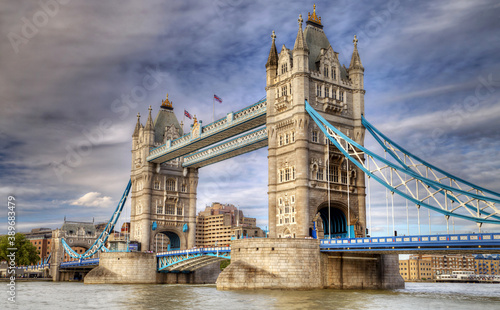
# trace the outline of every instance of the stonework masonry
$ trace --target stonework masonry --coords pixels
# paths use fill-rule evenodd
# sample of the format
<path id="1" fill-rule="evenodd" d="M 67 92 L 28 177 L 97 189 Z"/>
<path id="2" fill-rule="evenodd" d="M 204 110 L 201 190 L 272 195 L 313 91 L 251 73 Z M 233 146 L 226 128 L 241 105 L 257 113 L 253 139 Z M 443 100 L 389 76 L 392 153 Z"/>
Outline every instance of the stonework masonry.
<path id="1" fill-rule="evenodd" d="M 404 287 L 404 282 L 399 273 L 397 255 L 362 254 L 323 253 L 319 252 L 319 241 L 314 239 L 277 239 L 256 239 L 236 240 L 232 242 L 232 262 L 221 274 L 217 280 L 217 289 L 224 290 L 257 289 L 295 289 L 302 290 L 326 288 L 353 289 L 391 289 Z"/>
<path id="2" fill-rule="evenodd" d="M 106 253 L 101 253 L 99 265 L 87 274 L 84 279 L 84 284 L 205 284 L 214 283 L 220 272 L 220 267 L 219 262 L 213 264 L 199 269 L 190 273 L 157 273 L 157 263 L 155 254 L 151 253 L 131 252 L 108 252 Z"/>

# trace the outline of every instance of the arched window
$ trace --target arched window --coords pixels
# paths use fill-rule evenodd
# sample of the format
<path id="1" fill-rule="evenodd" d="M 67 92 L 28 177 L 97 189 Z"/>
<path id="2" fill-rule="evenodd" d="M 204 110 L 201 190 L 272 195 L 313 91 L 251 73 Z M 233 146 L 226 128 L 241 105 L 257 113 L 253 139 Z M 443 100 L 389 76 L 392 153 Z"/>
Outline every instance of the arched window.
<path id="1" fill-rule="evenodd" d="M 285 170 L 285 181 L 289 181 L 290 179 L 290 172 L 289 170 L 291 169 L 287 168 Z"/>
<path id="2" fill-rule="evenodd" d="M 289 142 L 289 134 L 287 134 L 289 133 L 285 134 L 285 144 L 288 144 Z"/>
<path id="3" fill-rule="evenodd" d="M 279 137 L 279 145 L 282 146 L 283 144 L 283 137 L 281 134 Z"/>
<path id="4" fill-rule="evenodd" d="M 178 206 L 177 209 L 177 214 L 178 216 L 182 216 L 183 214 L 183 208 L 180 206 Z"/>
<path id="5" fill-rule="evenodd" d="M 160 188 L 160 182 L 159 181 L 155 181 L 154 184 L 154 188 L 155 190 L 159 190 Z"/>
<path id="6" fill-rule="evenodd" d="M 295 166 L 293 166 L 292 169 L 292 178 L 294 181 L 295 177 Z"/>
<path id="7" fill-rule="evenodd" d="M 175 191 L 175 180 L 173 179 L 168 179 L 166 183 L 166 190 L 169 191 Z"/>
<path id="8" fill-rule="evenodd" d="M 330 91 L 329 87 L 325 87 L 325 97 L 327 97 L 328 99 L 330 92 Z"/>
<path id="9" fill-rule="evenodd" d="M 186 184 L 182 184 L 181 187 L 181 191 L 183 192 L 187 192 L 187 185 Z"/>
<path id="10" fill-rule="evenodd" d="M 279 171 L 279 176 L 280 182 L 283 182 L 284 172 L 282 169 Z"/>

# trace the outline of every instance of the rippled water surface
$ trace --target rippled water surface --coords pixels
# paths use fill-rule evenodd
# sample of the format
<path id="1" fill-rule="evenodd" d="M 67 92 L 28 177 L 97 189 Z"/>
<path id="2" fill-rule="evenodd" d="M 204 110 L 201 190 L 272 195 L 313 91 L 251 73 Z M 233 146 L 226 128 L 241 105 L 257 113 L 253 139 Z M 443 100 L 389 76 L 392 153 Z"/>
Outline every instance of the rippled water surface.
<path id="1" fill-rule="evenodd" d="M 388 291 L 378 290 L 324 290 L 302 291 L 263 290 L 251 291 L 217 291 L 214 285 L 86 285 L 82 283 L 54 282 L 17 282 L 17 301 L 15 305 L 7 302 L 7 291 L 2 289 L 4 297 L 0 303 L 0 309 L 106 309 L 218 309 L 228 310 L 239 309 L 455 309 L 500 309 L 500 284 L 422 283 L 406 283 L 406 289 Z"/>

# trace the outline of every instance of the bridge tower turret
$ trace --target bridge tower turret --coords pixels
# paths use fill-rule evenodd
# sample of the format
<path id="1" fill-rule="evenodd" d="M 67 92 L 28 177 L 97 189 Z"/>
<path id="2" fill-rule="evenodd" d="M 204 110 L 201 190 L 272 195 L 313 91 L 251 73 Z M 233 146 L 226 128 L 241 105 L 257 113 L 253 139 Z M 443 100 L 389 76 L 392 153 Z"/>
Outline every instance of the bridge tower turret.
<path id="1" fill-rule="evenodd" d="M 361 115 L 364 111 L 363 69 L 357 48 L 357 39 L 349 70 L 340 64 L 337 52 L 333 50 L 323 30 L 323 25 L 314 8 L 313 14 L 309 13 L 304 31 L 302 15 L 298 18 L 299 27 L 293 50 L 289 50 L 283 45 L 280 53 L 275 55 L 275 36 L 273 31 L 271 50 L 267 64 L 267 83 L 266 87 L 267 99 L 268 158 L 269 228 L 271 237 L 284 238 L 304 238 L 312 235 L 314 220 L 318 225 L 320 238 L 327 234 L 331 236 L 364 235 L 366 226 L 365 211 L 365 191 L 363 174 L 352 164 L 348 165 L 342 153 L 330 143 L 305 111 L 305 100 L 331 123 L 363 145 L 364 133 L 361 123 Z M 277 56 L 277 72 L 273 67 Z"/>
<path id="2" fill-rule="evenodd" d="M 151 149 L 169 142 L 183 136 L 183 131 L 173 111 L 173 105 L 166 96 L 154 121 L 151 114 L 152 108 L 150 107 L 145 127 L 140 122 L 139 114 L 132 138 L 132 163 L 131 178 L 132 182 L 131 195 L 131 220 L 130 239 L 141 243 L 142 250 L 162 251 L 167 249 L 168 245 L 172 248 L 186 249 L 194 246 L 195 235 L 196 193 L 198 178 L 198 172 L 196 168 L 182 168 L 183 157 L 161 164 L 150 163 L 146 159 Z"/>

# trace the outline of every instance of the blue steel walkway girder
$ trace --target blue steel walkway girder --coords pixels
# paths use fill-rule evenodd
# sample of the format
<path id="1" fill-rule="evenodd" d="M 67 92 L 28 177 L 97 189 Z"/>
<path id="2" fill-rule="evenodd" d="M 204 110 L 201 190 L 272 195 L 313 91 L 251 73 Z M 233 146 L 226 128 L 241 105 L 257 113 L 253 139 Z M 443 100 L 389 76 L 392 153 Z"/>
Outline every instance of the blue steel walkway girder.
<path id="1" fill-rule="evenodd" d="M 183 250 L 171 251 L 157 254 L 158 264 L 157 268 L 159 272 L 179 272 L 194 271 L 207 265 L 215 263 L 218 261 L 227 260 L 231 258 L 230 253 L 230 247 L 220 247 L 216 248 L 203 248 L 187 250 Z"/>
<path id="2" fill-rule="evenodd" d="M 225 117 L 200 128 L 195 126 L 190 133 L 172 141 L 168 140 L 165 144 L 151 150 L 147 159 L 148 162 L 159 163 L 163 163 L 188 154 L 256 128 L 266 124 L 267 101 L 264 99 L 254 104 L 237 112 L 230 113 Z"/>
<path id="3" fill-rule="evenodd" d="M 183 167 L 194 167 L 198 168 L 222 161 L 243 154 L 268 146 L 268 139 L 267 130 L 265 127 L 253 131 L 225 142 L 212 146 L 207 149 L 185 156 L 184 159 Z"/>

